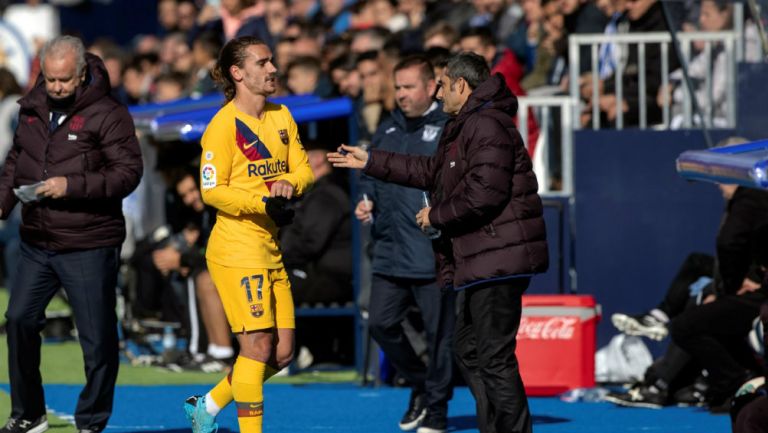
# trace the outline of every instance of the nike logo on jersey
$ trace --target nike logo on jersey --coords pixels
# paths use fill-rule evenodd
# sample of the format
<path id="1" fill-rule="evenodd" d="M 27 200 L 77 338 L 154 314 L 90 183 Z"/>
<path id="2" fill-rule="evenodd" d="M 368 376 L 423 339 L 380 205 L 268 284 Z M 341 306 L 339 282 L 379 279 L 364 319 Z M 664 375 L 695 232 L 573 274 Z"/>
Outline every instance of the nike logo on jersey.
<path id="1" fill-rule="evenodd" d="M 272 158 L 272 155 L 265 145 L 253 131 L 242 121 L 236 118 L 236 144 L 241 151 L 248 160 L 253 161 Z"/>

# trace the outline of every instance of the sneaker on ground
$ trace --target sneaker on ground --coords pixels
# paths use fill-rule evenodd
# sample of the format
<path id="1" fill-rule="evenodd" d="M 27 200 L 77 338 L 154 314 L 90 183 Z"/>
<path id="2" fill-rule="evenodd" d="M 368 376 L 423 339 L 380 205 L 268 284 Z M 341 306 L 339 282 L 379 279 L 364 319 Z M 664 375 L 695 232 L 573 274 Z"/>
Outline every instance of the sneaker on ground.
<path id="1" fill-rule="evenodd" d="M 672 398 L 675 403 L 679 406 L 686 407 L 686 406 L 701 407 L 706 405 L 706 394 L 708 387 L 705 377 L 700 376 L 690 385 L 682 388 L 675 392 Z"/>
<path id="2" fill-rule="evenodd" d="M 649 313 L 633 316 L 620 313 L 616 313 L 611 316 L 612 324 L 620 331 L 628 335 L 637 336 L 644 336 L 659 341 L 664 339 L 668 334 L 666 323 Z"/>
<path id="3" fill-rule="evenodd" d="M 610 393 L 605 396 L 603 400 L 623 406 L 630 407 L 637 407 L 659 409 L 663 407 L 666 403 L 667 398 L 666 393 L 659 390 L 656 387 L 639 384 L 630 389 L 625 393 Z"/>
<path id="4" fill-rule="evenodd" d="M 48 424 L 46 416 L 45 415 L 35 420 L 28 420 L 9 418 L 6 424 L 0 429 L 0 433 L 42 433 L 48 429 Z"/>
<path id="5" fill-rule="evenodd" d="M 231 359 L 218 359 L 206 354 L 202 360 L 196 361 L 186 365 L 182 366 L 185 370 L 190 370 L 201 371 L 207 373 L 228 373 L 232 368 L 233 363 Z"/>
<path id="6" fill-rule="evenodd" d="M 426 415 L 425 399 L 425 395 L 421 393 L 416 393 L 412 392 L 410 397 L 408 409 L 403 416 L 399 424 L 400 429 L 404 431 L 408 431 L 416 429 L 419 426 Z"/>
<path id="7" fill-rule="evenodd" d="M 218 425 L 215 421 L 215 417 L 211 415 L 206 411 L 205 396 L 195 395 L 185 400 L 184 409 L 187 419 L 191 423 L 192 431 L 194 433 L 215 433 L 218 429 Z"/>
<path id="8" fill-rule="evenodd" d="M 447 421 L 445 413 L 427 409 L 426 415 L 425 416 L 417 430 L 417 433 L 445 433 L 447 429 Z"/>

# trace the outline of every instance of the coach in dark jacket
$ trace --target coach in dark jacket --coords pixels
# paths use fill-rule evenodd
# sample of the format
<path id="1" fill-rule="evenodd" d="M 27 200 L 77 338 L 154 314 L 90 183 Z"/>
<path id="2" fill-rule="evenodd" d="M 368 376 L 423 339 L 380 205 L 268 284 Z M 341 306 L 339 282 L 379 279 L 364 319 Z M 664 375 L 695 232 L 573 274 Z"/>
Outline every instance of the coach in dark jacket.
<path id="1" fill-rule="evenodd" d="M 440 81 L 438 96 L 444 102 L 444 111 L 455 117 L 447 124 L 435 156 L 431 158 L 399 155 L 373 150 L 369 154 L 353 147 L 342 146 L 349 154 L 331 153 L 328 158 L 338 166 L 364 168 L 366 174 L 390 181 L 431 190 L 434 206 L 418 212 L 416 219 L 422 227 L 434 226 L 442 231 L 442 237 L 436 244 L 442 281 L 462 290 L 456 328 L 456 354 L 460 366 L 477 402 L 480 432 L 531 432 L 532 422 L 514 351 L 521 313 L 521 298 L 533 274 L 544 272 L 549 264 L 542 207 L 531 162 L 512 121 L 517 107 L 516 100 L 506 87 L 500 75 L 490 76 L 483 58 L 473 54 L 463 53 L 451 58 Z"/>
<path id="2" fill-rule="evenodd" d="M 0 181 L 0 212 L 4 219 L 18 202 L 13 188 L 36 185 L 22 207 L 21 253 L 17 283 L 11 289 L 7 318 L 12 414 L 2 433 L 42 432 L 47 428 L 46 411 L 40 374 L 40 331 L 44 323 L 44 310 L 53 295 L 63 286 L 73 311 L 85 360 L 86 384 L 80 396 L 75 415 L 77 429 L 96 431 L 104 429 L 111 413 L 114 389 L 118 368 L 118 349 L 115 297 L 120 246 L 126 236 L 120 201 L 137 186 L 142 173 L 142 162 L 132 120 L 126 108 L 111 98 L 108 75 L 101 60 L 85 52 L 82 42 L 77 38 L 63 36 L 48 42 L 41 52 L 42 75 L 28 95 L 20 100 L 20 117 L 13 147 L 8 155 Z"/>

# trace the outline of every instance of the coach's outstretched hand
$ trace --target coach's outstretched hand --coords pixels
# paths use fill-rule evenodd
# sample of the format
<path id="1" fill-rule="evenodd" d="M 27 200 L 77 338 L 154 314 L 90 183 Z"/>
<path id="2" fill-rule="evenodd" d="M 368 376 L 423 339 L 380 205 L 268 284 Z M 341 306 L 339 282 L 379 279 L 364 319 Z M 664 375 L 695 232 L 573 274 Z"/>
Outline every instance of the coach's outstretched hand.
<path id="1" fill-rule="evenodd" d="M 368 159 L 368 152 L 356 146 L 350 146 L 343 143 L 337 150 L 337 152 L 331 152 L 327 154 L 328 161 L 332 163 L 334 167 L 348 168 L 361 169 L 365 167 Z"/>
<path id="2" fill-rule="evenodd" d="M 295 213 L 295 212 L 291 206 L 291 201 L 283 197 L 280 196 L 276 197 L 270 197 L 266 199 L 265 204 L 267 214 L 275 223 L 279 227 L 281 227 L 292 223 Z"/>

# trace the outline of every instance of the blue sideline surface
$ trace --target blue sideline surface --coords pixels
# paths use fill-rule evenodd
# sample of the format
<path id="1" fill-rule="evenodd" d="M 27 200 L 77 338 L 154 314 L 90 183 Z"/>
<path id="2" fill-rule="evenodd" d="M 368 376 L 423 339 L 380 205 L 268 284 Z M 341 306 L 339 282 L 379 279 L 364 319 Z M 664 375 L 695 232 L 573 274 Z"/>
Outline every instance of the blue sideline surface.
<path id="1" fill-rule="evenodd" d="M 409 394 L 407 390 L 394 388 L 362 388 L 351 384 L 331 385 L 269 385 L 265 386 L 265 433 L 308 433 L 312 432 L 351 433 L 395 433 L 400 431 L 397 423 L 405 408 Z M 530 398 L 534 420 L 534 431 L 538 433 L 600 433 L 633 432 L 674 433 L 689 432 L 723 433 L 730 432 L 729 417 L 722 415 L 711 415 L 704 410 L 692 408 L 668 408 L 661 410 L 620 408 L 608 403 L 565 403 L 556 398 Z M 119 386 L 116 393 L 114 413 L 106 433 L 143 432 L 165 432 L 178 433 L 189 432 L 182 410 L 183 400 L 189 395 L 206 392 L 208 387 L 197 386 Z M 474 414 L 474 402 L 467 388 L 457 388 L 449 409 L 449 432 L 477 432 Z M 72 385 L 47 385 L 45 391 L 49 410 L 66 419 L 71 419 L 81 387 Z M 239 432 L 234 409 L 231 405 L 219 415 L 220 433 Z M 3 390 L 8 391 L 8 385 L 1 385 Z"/>

